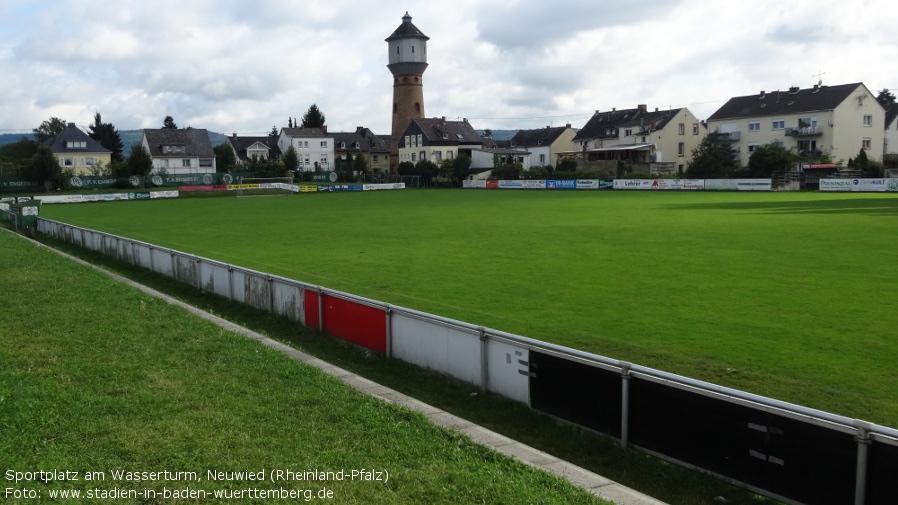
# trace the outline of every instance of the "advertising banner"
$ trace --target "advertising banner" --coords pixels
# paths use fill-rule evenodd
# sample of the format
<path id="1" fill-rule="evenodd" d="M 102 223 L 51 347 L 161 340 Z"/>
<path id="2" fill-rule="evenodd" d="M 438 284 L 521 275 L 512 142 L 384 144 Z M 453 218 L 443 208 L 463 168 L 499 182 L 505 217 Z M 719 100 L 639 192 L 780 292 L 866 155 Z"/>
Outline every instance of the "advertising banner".
<path id="1" fill-rule="evenodd" d="M 772 191 L 772 179 L 736 179 L 737 191 Z"/>
<path id="2" fill-rule="evenodd" d="M 898 179 L 894 178 L 891 178 L 886 180 L 886 191 L 893 192 L 898 192 Z"/>
<path id="3" fill-rule="evenodd" d="M 868 178 L 862 179 L 852 179 L 852 191 L 861 192 L 885 192 L 887 187 L 884 179 Z"/>
<path id="4" fill-rule="evenodd" d="M 157 191 L 150 193 L 150 199 L 167 198 L 178 198 L 178 191 Z"/>
<path id="5" fill-rule="evenodd" d="M 546 189 L 546 180 L 525 180 L 522 181 L 524 189 Z"/>
<path id="6" fill-rule="evenodd" d="M 361 184 L 343 184 L 339 185 L 334 185 L 326 186 L 320 185 L 316 187 L 319 192 L 331 192 L 354 191 L 363 191 L 365 187 Z"/>
<path id="7" fill-rule="evenodd" d="M 613 182 L 613 189 L 651 189 L 652 180 L 621 179 L 615 179 Z"/>
<path id="8" fill-rule="evenodd" d="M 184 192 L 207 191 L 223 191 L 228 189 L 228 185 L 205 185 L 193 186 L 189 185 L 179 187 L 179 191 Z"/>
<path id="9" fill-rule="evenodd" d="M 129 193 L 128 194 L 128 199 L 131 200 L 137 200 L 150 199 L 150 192 L 131 192 Z"/>
<path id="10" fill-rule="evenodd" d="M 848 179 L 819 179 L 819 191 L 842 191 L 847 192 L 852 191 L 852 180 Z"/>
<path id="11" fill-rule="evenodd" d="M 338 180 L 338 176 L 336 172 L 330 171 L 324 171 L 326 172 L 321 172 L 313 174 L 312 181 L 319 182 L 335 182 Z"/>
<path id="12" fill-rule="evenodd" d="M 299 192 L 317 192 L 318 188 L 317 186 L 307 185 L 302 185 L 300 186 L 299 187 Z"/>
<path id="13" fill-rule="evenodd" d="M 708 190 L 729 191 L 733 191 L 737 190 L 737 179 L 708 179 L 704 181 L 705 189 Z"/>
<path id="14" fill-rule="evenodd" d="M 40 200 L 42 204 L 59 203 L 81 203 L 83 200 L 81 195 L 49 195 L 47 196 L 37 196 L 34 198 Z"/>
<path id="15" fill-rule="evenodd" d="M 576 180 L 576 189 L 600 189 L 600 180 Z"/>
<path id="16" fill-rule="evenodd" d="M 524 187 L 523 181 L 517 180 L 501 180 L 497 182 L 500 189 L 523 189 Z"/>
<path id="17" fill-rule="evenodd" d="M 366 184 L 362 187 L 364 191 L 382 190 L 390 190 L 405 189 L 405 183 L 385 183 L 381 184 Z"/>
<path id="18" fill-rule="evenodd" d="M 31 191 L 35 192 L 44 191 L 44 188 L 42 184 L 38 184 L 33 182 L 19 179 L 13 179 L 5 178 L 0 180 L 0 191 Z"/>
<path id="19" fill-rule="evenodd" d="M 577 189 L 577 180 L 546 180 L 546 189 Z"/>
<path id="20" fill-rule="evenodd" d="M 463 180 L 463 188 L 477 188 L 482 189 L 487 187 L 485 180 Z"/>
<path id="21" fill-rule="evenodd" d="M 485 181 L 486 185 L 484 186 L 488 189 L 497 189 L 499 186 L 499 181 L 495 180 L 489 180 Z"/>
<path id="22" fill-rule="evenodd" d="M 73 188 L 79 189 L 83 188 L 87 189 L 102 188 L 107 188 L 114 187 L 118 181 L 117 177 L 101 176 L 74 176 L 69 178 L 69 185 Z"/>

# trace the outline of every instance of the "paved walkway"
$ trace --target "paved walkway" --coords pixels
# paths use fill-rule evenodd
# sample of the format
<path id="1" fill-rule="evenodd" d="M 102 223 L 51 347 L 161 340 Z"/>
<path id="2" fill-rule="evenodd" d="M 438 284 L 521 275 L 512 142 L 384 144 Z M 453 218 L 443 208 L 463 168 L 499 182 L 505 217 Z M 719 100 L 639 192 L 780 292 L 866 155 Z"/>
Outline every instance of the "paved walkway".
<path id="1" fill-rule="evenodd" d="M 359 391 L 408 408 L 423 414 L 436 424 L 466 435 L 474 441 L 526 464 L 561 477 L 601 498 L 619 505 L 666 505 L 665 503 L 626 487 L 611 480 L 480 426 L 369 380 L 250 330 L 192 306 L 145 286 L 52 248 L 48 248 L 72 260 L 95 269 L 115 279 L 138 289 L 149 295 L 162 299 L 171 304 L 182 307 L 194 314 L 215 324 L 222 328 L 239 334 L 282 352 L 293 358 L 317 367 Z M 37 242 L 33 242 L 42 247 L 47 247 Z"/>

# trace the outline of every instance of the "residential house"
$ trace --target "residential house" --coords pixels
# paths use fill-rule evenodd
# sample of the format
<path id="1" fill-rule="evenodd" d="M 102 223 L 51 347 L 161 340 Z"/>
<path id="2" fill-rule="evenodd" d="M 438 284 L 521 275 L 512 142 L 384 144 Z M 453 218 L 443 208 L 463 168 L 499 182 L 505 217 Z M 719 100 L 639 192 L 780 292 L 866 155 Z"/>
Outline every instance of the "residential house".
<path id="1" fill-rule="evenodd" d="M 866 149 L 868 158 L 882 160 L 884 141 L 885 110 L 862 82 L 832 86 L 818 85 L 805 89 L 793 86 L 786 91 L 765 92 L 732 98 L 708 118 L 708 130 L 729 140 L 738 153 L 742 163 L 747 164 L 751 154 L 756 147 L 772 143 L 797 151 L 800 156 L 813 159 L 826 152 L 834 160 L 845 160 L 855 157 L 861 149 Z"/>
<path id="2" fill-rule="evenodd" d="M 297 128 L 282 128 L 278 138 L 277 146 L 283 154 L 291 146 L 295 148 L 299 161 L 299 171 L 329 171 L 336 170 L 334 147 L 334 136 L 327 133 L 326 127 L 320 128 L 313 128 L 299 127 Z"/>
<path id="3" fill-rule="evenodd" d="M 416 118 L 411 121 L 398 142 L 399 150 L 399 161 L 415 163 L 421 160 L 428 160 L 440 165 L 444 159 L 455 159 L 460 153 L 472 158 L 472 150 L 483 148 L 483 139 L 465 119 L 461 121 L 449 121 L 443 118 Z"/>
<path id="4" fill-rule="evenodd" d="M 495 148 L 471 149 L 471 156 L 470 179 L 489 179 L 497 162 L 501 164 L 520 164 L 525 171 L 531 169 L 531 163 L 532 153 L 522 149 L 516 149 L 496 147 Z"/>
<path id="5" fill-rule="evenodd" d="M 153 162 L 153 172 L 158 173 L 164 173 L 174 175 L 185 174 L 216 173 L 216 158 L 207 129 L 188 128 L 182 129 L 143 129 L 141 144 L 148 150 Z"/>
<path id="6" fill-rule="evenodd" d="M 634 109 L 625 109 L 602 112 L 597 110 L 583 128 L 577 132 L 572 141 L 573 151 L 559 153 L 559 157 L 573 157 L 580 161 L 580 168 L 586 168 L 616 171 L 621 162 L 629 166 L 632 171 L 659 174 L 683 174 L 692 158 L 692 151 L 702 140 L 704 129 L 700 122 L 688 108 L 648 111 L 647 105 L 641 103 Z"/>
<path id="7" fill-rule="evenodd" d="M 356 155 L 361 154 L 366 161 L 367 169 L 373 173 L 384 173 L 389 172 L 390 160 L 390 135 L 375 135 L 370 129 L 360 126 L 353 132 L 333 132 L 334 142 L 334 155 L 338 163 L 347 162 L 351 165 Z"/>
<path id="8" fill-rule="evenodd" d="M 107 167 L 111 161 L 111 151 L 105 148 L 97 141 L 81 130 L 73 123 L 68 123 L 66 127 L 53 139 L 48 143 L 60 166 L 64 169 L 71 169 L 75 175 L 101 175 L 96 171 L 100 166 Z"/>
<path id="9" fill-rule="evenodd" d="M 883 155 L 898 155 L 898 103 L 887 105 L 885 111 L 885 127 L 883 149 Z"/>
<path id="10" fill-rule="evenodd" d="M 559 153 L 573 150 L 573 138 L 577 135 L 569 123 L 563 127 L 547 127 L 539 129 L 523 130 L 518 131 L 510 141 L 510 148 L 524 150 L 530 152 L 529 161 L 529 166 L 536 166 L 543 167 L 554 164 Z"/>
<path id="11" fill-rule="evenodd" d="M 262 159 L 278 160 L 282 154 L 278 146 L 278 137 L 274 135 L 270 135 L 262 137 L 258 136 L 238 136 L 235 132 L 232 136 L 227 138 L 228 144 L 232 149 L 238 162 L 244 164 L 250 162 L 253 158 Z"/>

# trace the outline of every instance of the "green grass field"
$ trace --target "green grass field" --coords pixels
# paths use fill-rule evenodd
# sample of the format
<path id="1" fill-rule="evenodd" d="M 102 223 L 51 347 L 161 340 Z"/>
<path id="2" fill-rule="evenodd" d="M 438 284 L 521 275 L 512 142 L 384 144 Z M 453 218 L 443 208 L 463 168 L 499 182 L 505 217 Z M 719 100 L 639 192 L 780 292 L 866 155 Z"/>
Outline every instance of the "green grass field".
<path id="1" fill-rule="evenodd" d="M 898 195 L 797 193 L 660 193 L 614 192 L 408 191 L 253 198 L 230 198 L 44 206 L 42 216 L 97 229 L 308 282 L 536 338 L 890 426 L 898 426 L 898 372 L 893 365 L 898 352 L 898 313 L 890 308 L 898 297 L 896 253 L 898 222 Z"/>
<path id="2" fill-rule="evenodd" d="M 0 454 L 3 503 L 209 503 L 293 503 L 309 501 L 307 492 L 331 491 L 329 503 L 429 504 L 496 503 L 598 504 L 604 502 L 562 480 L 492 452 L 430 422 L 424 416 L 359 393 L 316 368 L 220 328 L 189 313 L 0 230 L 0 402 Z M 294 472 L 372 470 L 381 471 L 330 481 L 287 480 L 210 480 L 206 472 L 289 470 Z M 205 499 L 163 499 L 166 489 L 170 492 L 210 492 Z M 251 490 L 297 491 L 298 499 L 275 499 Z M 34 476 L 33 472 L 55 470 L 79 477 L 77 481 Z M 149 472 L 196 472 L 170 481 Z M 115 500 L 103 499 L 117 491 L 142 495 Z M 117 479 L 115 471 L 136 472 L 138 480 Z M 87 472 L 102 472 L 106 479 L 90 482 Z M 61 492 L 81 492 L 80 498 L 55 496 Z M 238 498 L 214 497 L 215 492 L 237 493 Z"/>

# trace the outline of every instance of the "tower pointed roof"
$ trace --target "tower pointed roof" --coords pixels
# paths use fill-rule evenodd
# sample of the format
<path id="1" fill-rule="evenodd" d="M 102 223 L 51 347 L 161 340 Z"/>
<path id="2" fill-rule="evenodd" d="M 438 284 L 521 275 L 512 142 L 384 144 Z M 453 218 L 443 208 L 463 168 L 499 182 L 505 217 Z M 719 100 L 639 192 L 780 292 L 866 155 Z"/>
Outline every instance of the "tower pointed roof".
<path id="1" fill-rule="evenodd" d="M 420 31 L 412 22 L 412 17 L 406 12 L 402 19 L 403 21 L 401 25 L 385 40 L 390 41 L 399 38 L 406 38 L 410 37 L 417 38 L 421 38 L 428 41 L 430 39 Z"/>

